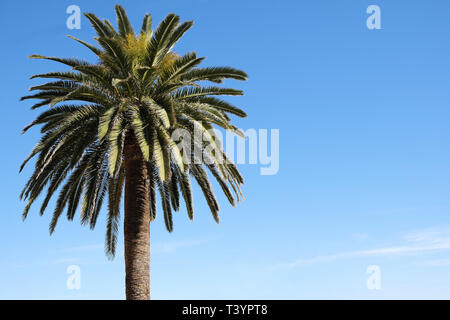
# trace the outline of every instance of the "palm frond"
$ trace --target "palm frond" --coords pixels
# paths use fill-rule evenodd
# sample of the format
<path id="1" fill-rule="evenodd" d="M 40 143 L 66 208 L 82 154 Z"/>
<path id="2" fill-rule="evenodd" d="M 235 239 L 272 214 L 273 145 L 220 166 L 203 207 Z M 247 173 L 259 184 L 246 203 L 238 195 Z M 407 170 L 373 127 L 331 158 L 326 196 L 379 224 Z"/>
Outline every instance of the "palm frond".
<path id="1" fill-rule="evenodd" d="M 106 19 L 101 20 L 93 13 L 84 14 L 97 33 L 96 46 L 72 36 L 68 36 L 95 53 L 96 62 L 92 63 L 82 59 L 32 55 L 32 59 L 44 59 L 60 63 L 70 69 L 33 75 L 30 79 L 42 79 L 42 83 L 30 87 L 31 93 L 22 97 L 21 101 L 36 100 L 31 109 L 49 106 L 22 130 L 23 134 L 36 125 L 40 128 L 41 138 L 20 167 L 20 172 L 30 160 L 34 159 L 34 169 L 19 197 L 26 201 L 23 213 L 24 220 L 41 194 L 43 198 L 39 212 L 43 215 L 54 197 L 56 201 L 49 227 L 51 235 L 65 209 L 68 220 L 73 220 L 79 207 L 81 224 L 95 228 L 104 201 L 107 197 L 105 253 L 111 259 L 115 256 L 120 218 L 120 204 L 127 174 L 124 163 L 126 159 L 131 159 L 146 169 L 139 180 L 145 182 L 146 186 L 150 221 L 156 220 L 158 200 L 162 208 L 165 226 L 170 233 L 173 229 L 173 211 L 178 211 L 184 201 L 188 218 L 192 220 L 194 215 L 192 180 L 198 184 L 215 220 L 219 224 L 219 206 L 209 176 L 215 179 L 232 206 L 243 197 L 240 187 L 245 181 L 236 166 L 228 158 L 219 139 L 211 130 L 217 127 L 242 135 L 241 131 L 231 123 L 231 115 L 246 117 L 244 110 L 216 97 L 226 95 L 236 96 L 244 94 L 241 90 L 204 85 L 205 81 L 220 83 L 226 79 L 247 80 L 247 73 L 230 67 L 199 67 L 204 59 L 193 52 L 180 56 L 172 48 L 193 25 L 192 21 L 181 22 L 176 14 L 168 14 L 153 32 L 151 15 L 145 14 L 139 34 L 135 33 L 124 9 L 116 4 L 117 29 Z M 202 140 L 176 138 L 173 134 L 180 128 L 193 137 L 196 132 L 202 134 Z"/>

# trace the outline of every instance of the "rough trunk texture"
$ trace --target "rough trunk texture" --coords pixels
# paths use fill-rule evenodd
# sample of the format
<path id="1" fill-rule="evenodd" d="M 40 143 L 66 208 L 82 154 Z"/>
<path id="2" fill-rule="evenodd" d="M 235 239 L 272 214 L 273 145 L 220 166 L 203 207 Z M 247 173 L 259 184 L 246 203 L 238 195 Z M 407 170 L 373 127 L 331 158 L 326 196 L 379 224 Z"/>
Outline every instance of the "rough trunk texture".
<path id="1" fill-rule="evenodd" d="M 150 300 L 150 196 L 148 174 L 146 164 L 133 133 L 128 133 L 125 142 L 125 187 L 124 248 L 126 275 L 126 300 Z"/>

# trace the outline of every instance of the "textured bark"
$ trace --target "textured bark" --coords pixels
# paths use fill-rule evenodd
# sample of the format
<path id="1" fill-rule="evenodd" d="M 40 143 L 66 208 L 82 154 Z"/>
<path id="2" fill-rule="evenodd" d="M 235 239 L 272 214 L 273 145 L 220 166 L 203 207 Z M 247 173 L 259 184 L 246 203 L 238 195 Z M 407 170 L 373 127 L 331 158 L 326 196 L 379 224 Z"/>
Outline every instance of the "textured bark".
<path id="1" fill-rule="evenodd" d="M 150 300 L 150 193 L 147 167 L 133 133 L 128 133 L 125 142 L 125 194 L 124 241 L 126 277 L 126 300 Z"/>

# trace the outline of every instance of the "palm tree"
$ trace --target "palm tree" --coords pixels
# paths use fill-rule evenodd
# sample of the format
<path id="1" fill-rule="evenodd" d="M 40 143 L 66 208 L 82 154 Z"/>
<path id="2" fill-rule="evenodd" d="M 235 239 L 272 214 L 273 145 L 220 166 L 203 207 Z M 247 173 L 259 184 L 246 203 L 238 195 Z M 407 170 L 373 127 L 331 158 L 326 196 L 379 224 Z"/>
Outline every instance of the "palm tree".
<path id="1" fill-rule="evenodd" d="M 229 113 L 245 118 L 246 113 L 229 103 L 216 97 L 220 95 L 243 95 L 242 91 L 214 86 L 205 86 L 207 82 L 220 83 L 225 79 L 247 80 L 246 72 L 227 67 L 197 67 L 204 60 L 193 52 L 180 56 L 171 50 L 176 43 L 192 25 L 192 21 L 181 23 L 178 16 L 170 13 L 153 32 L 151 15 L 146 14 L 139 34 L 135 34 L 123 7 L 116 5 L 118 31 L 108 20 L 101 20 L 92 13 L 85 14 L 97 33 L 97 47 L 76 38 L 71 37 L 91 50 L 98 58 L 95 64 L 80 59 L 51 57 L 32 54 L 31 58 L 52 60 L 71 67 L 70 71 L 52 72 L 31 76 L 51 81 L 29 89 L 37 93 L 20 98 L 40 100 L 31 109 L 49 105 L 48 110 L 41 113 L 23 132 L 36 125 L 41 125 L 42 137 L 20 168 L 37 155 L 34 171 L 19 197 L 28 200 L 23 213 L 24 220 L 32 204 L 48 185 L 47 191 L 40 210 L 42 216 L 53 194 L 59 191 L 49 229 L 51 235 L 65 207 L 68 220 L 72 221 L 81 200 L 81 223 L 94 229 L 104 198 L 108 198 L 108 209 L 105 251 L 110 260 L 114 257 L 120 214 L 120 200 L 124 188 L 124 251 L 126 271 L 126 299 L 150 299 L 150 222 L 156 219 L 157 192 L 159 194 L 166 228 L 170 233 L 173 229 L 172 210 L 179 211 L 181 193 L 189 219 L 193 219 L 193 206 L 191 176 L 197 181 L 215 220 L 219 222 L 219 206 L 210 183 L 208 171 L 215 179 L 232 205 L 241 198 L 240 187 L 244 180 L 235 165 L 227 158 L 220 141 L 210 132 L 215 126 L 243 135 L 230 121 Z M 181 129 L 193 136 L 197 132 L 202 133 L 202 139 L 173 138 L 175 131 Z"/>

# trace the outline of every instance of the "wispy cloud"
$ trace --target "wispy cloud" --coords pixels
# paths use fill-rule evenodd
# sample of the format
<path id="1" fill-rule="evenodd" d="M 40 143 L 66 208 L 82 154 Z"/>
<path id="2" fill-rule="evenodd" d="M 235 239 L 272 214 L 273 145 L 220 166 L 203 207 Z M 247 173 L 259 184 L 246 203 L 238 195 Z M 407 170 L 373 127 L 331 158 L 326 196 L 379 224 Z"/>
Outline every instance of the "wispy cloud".
<path id="1" fill-rule="evenodd" d="M 90 245 L 85 245 L 81 246 L 66 248 L 65 248 L 60 251 L 69 252 L 80 252 L 93 251 L 101 249 L 103 250 L 104 248 L 104 244 L 88 244 Z"/>
<path id="2" fill-rule="evenodd" d="M 189 239 L 177 241 L 158 243 L 158 242 L 151 245 L 151 252 L 154 253 L 158 254 L 165 253 L 171 253 L 179 249 L 184 248 L 190 247 L 206 243 L 215 239 L 211 238 L 202 238 L 200 239 Z"/>
<path id="3" fill-rule="evenodd" d="M 205 238 L 187 239 L 179 240 L 175 241 L 161 242 L 151 242 L 151 253 L 170 253 L 178 249 L 203 244 L 217 239 L 217 237 L 203 237 Z M 88 244 L 86 245 L 61 249 L 62 252 L 72 253 L 77 252 L 84 252 L 93 251 L 104 250 L 104 244 L 98 243 L 96 244 Z M 122 252 L 123 246 L 119 245 L 118 244 L 117 251 Z"/>
<path id="4" fill-rule="evenodd" d="M 414 242 L 437 243 L 450 241 L 450 228 L 430 228 L 423 230 L 409 233 L 404 236 L 404 239 L 409 242 Z"/>
<path id="5" fill-rule="evenodd" d="M 352 237 L 358 240 L 363 241 L 367 240 L 369 236 L 368 235 L 367 233 L 355 233 L 351 235 L 353 236 Z"/>
<path id="6" fill-rule="evenodd" d="M 447 258 L 443 259 L 438 259 L 425 261 L 420 265 L 427 267 L 439 267 L 450 266 L 450 258 Z"/>
<path id="7" fill-rule="evenodd" d="M 78 263 L 81 261 L 77 258 L 58 258 L 60 259 L 56 259 L 50 262 L 50 264 L 69 264 Z"/>
<path id="8" fill-rule="evenodd" d="M 450 249 L 450 228 L 428 229 L 417 232 L 409 233 L 403 236 L 402 241 L 404 244 L 365 250 L 361 250 L 345 252 L 327 255 L 321 255 L 310 258 L 302 259 L 298 259 L 292 262 L 280 264 L 274 267 L 277 268 L 291 268 L 323 262 L 328 262 L 342 259 L 363 257 L 376 256 L 397 255 L 430 252 Z M 429 261 L 429 266 L 436 265 L 448 262 L 450 265 L 450 259 L 446 260 L 441 260 Z"/>

